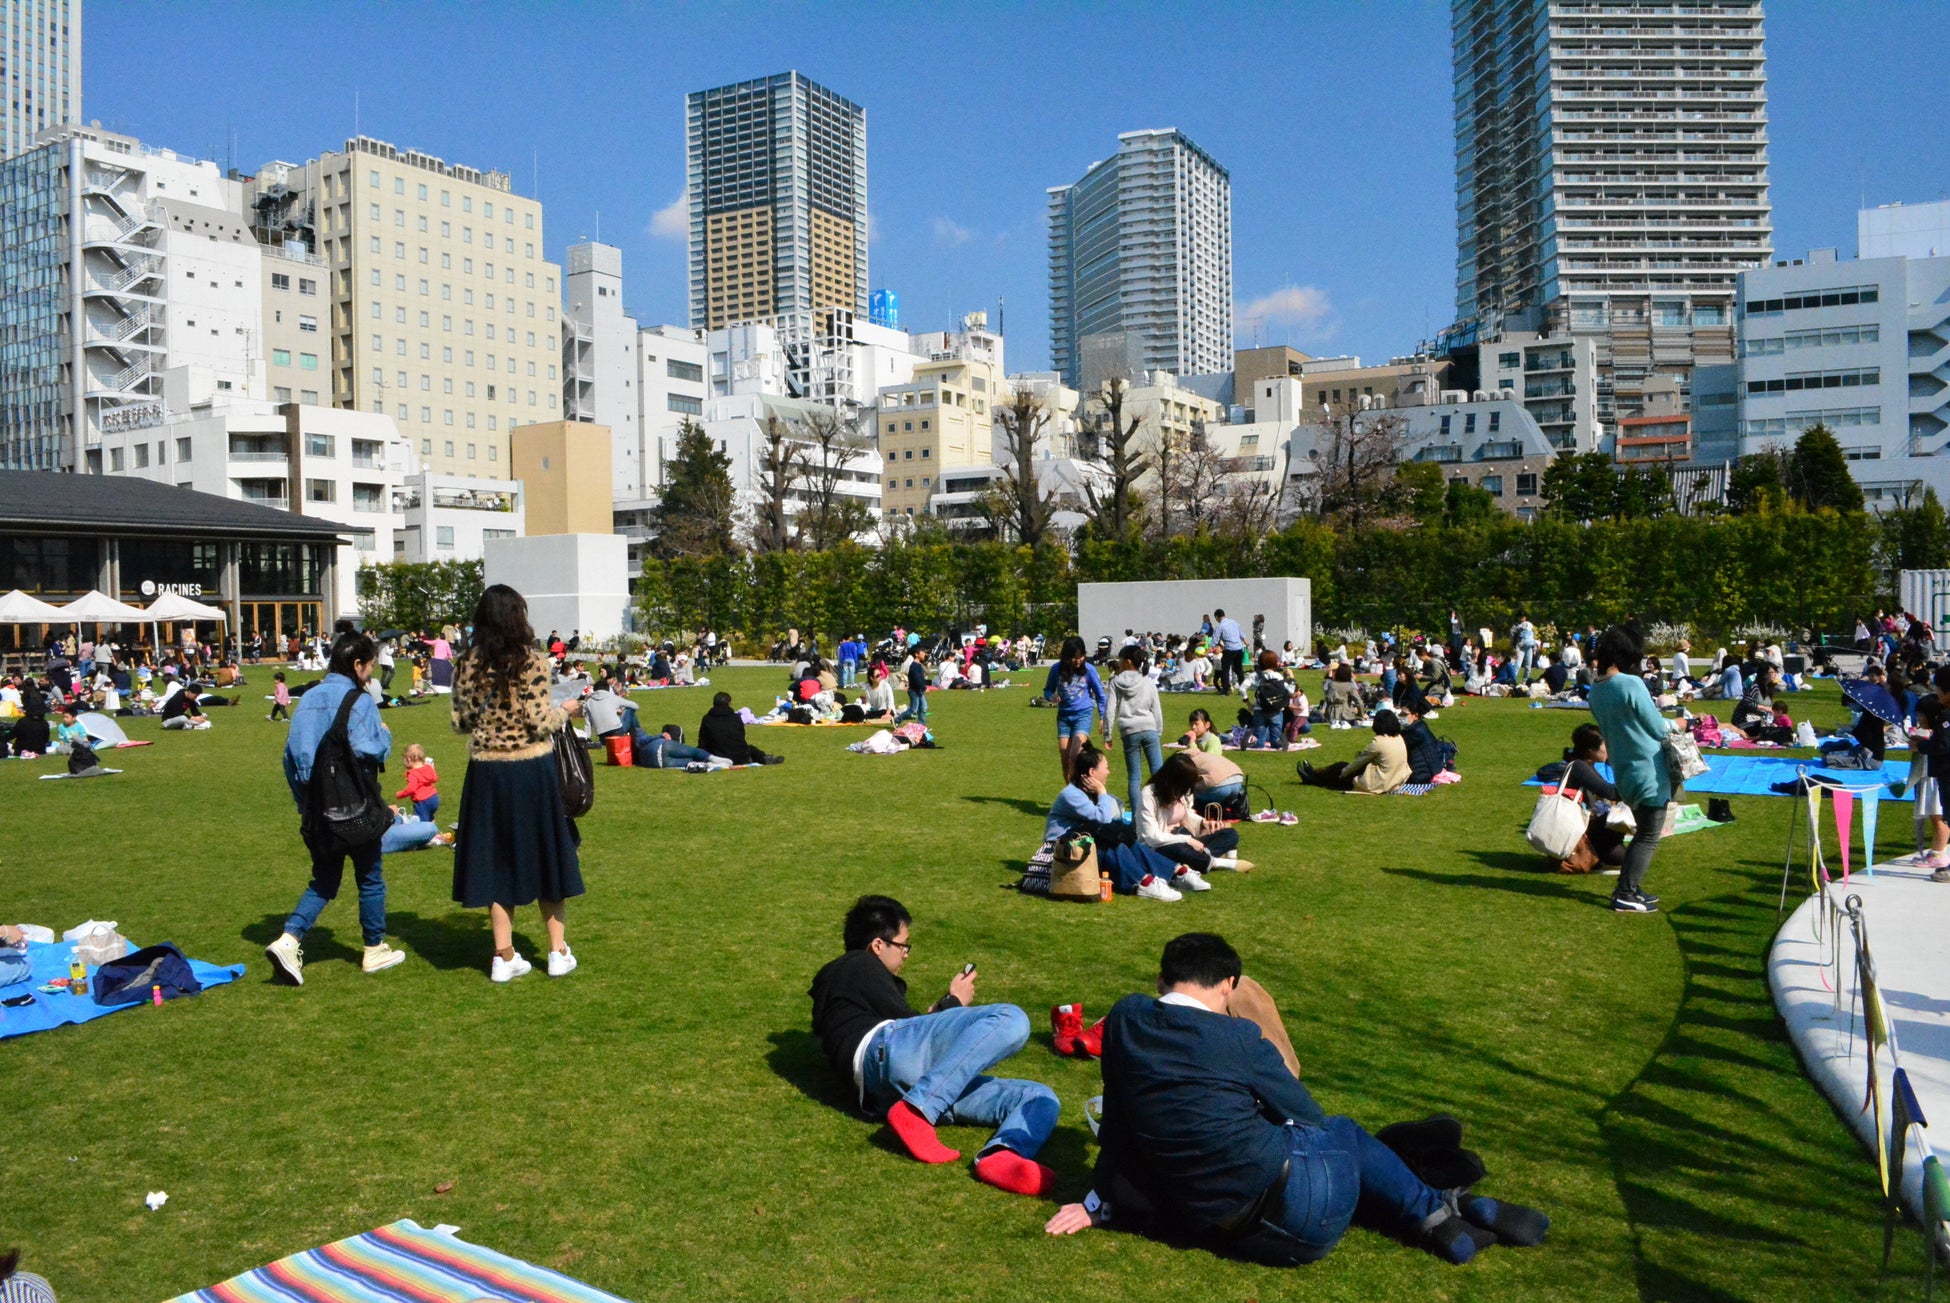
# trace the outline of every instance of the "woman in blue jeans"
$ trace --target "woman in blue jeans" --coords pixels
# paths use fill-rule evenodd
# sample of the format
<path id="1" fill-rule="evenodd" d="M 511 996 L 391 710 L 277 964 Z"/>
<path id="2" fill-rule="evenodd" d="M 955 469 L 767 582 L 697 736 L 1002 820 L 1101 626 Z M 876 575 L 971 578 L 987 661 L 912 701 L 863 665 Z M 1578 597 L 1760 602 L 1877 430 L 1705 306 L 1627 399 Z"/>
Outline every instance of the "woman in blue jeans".
<path id="1" fill-rule="evenodd" d="M 1134 812 L 1138 809 L 1144 776 L 1140 768 L 1140 759 L 1155 776 L 1163 762 L 1160 738 L 1162 710 L 1155 683 L 1147 673 L 1148 657 L 1141 647 L 1131 644 L 1120 652 L 1120 669 L 1110 684 L 1106 732 L 1115 732 L 1122 742 L 1126 767 L 1129 798 L 1128 808 Z"/>
<path id="2" fill-rule="evenodd" d="M 1073 636 L 1065 639 L 1047 678 L 1043 698 L 1056 703 L 1058 710 L 1057 728 L 1060 762 L 1066 782 L 1071 775 L 1077 755 L 1088 745 L 1093 716 L 1103 716 L 1108 709 L 1104 687 L 1094 667 L 1088 663 L 1088 652 L 1082 637 Z"/>
<path id="3" fill-rule="evenodd" d="M 1106 755 L 1086 743 L 1076 759 L 1073 779 L 1058 793 L 1046 822 L 1045 841 L 1053 841 L 1074 833 L 1087 833 L 1094 839 L 1099 865 L 1110 874 L 1114 891 L 1166 902 L 1182 900 L 1181 888 L 1198 891 L 1211 889 L 1198 872 L 1174 863 L 1138 842 L 1133 825 L 1126 823 L 1118 802 L 1105 791 L 1110 767 Z"/>

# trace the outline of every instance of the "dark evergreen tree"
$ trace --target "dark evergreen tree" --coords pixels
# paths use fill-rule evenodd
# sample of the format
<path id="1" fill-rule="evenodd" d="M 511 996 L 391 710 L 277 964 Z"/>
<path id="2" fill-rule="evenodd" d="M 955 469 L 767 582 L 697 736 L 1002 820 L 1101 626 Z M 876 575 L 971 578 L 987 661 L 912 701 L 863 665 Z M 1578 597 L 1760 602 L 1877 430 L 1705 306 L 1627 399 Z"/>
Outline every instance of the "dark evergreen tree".
<path id="1" fill-rule="evenodd" d="M 1842 512 L 1858 512 L 1864 510 L 1864 496 L 1849 469 L 1847 459 L 1834 435 L 1823 425 L 1817 424 L 1804 432 L 1796 443 L 1787 463 L 1787 485 L 1792 498 L 1809 510 L 1832 509 Z"/>
<path id="2" fill-rule="evenodd" d="M 730 461 L 697 422 L 686 420 L 680 428 L 673 457 L 665 464 L 665 479 L 654 515 L 659 532 L 655 547 L 661 557 L 717 556 L 735 551 L 734 518 L 735 494 L 729 473 Z"/>

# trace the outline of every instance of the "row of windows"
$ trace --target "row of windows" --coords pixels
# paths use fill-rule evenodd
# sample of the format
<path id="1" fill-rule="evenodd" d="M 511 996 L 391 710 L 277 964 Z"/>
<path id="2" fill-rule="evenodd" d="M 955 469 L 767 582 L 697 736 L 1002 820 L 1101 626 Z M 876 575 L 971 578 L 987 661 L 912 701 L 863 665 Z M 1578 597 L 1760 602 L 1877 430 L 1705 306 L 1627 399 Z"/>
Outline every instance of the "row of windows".
<path id="1" fill-rule="evenodd" d="M 1477 413 L 1468 413 L 1463 415 L 1463 433 L 1471 434 L 1477 431 Z M 1492 411 L 1488 415 L 1487 431 L 1494 433 L 1500 430 L 1500 412 Z M 1442 415 L 1440 419 L 1440 434 L 1447 435 L 1451 433 L 1452 415 Z"/>
<path id="2" fill-rule="evenodd" d="M 1784 312 L 1813 308 L 1875 303 L 1879 301 L 1879 288 L 1872 285 L 1806 292 L 1774 299 L 1751 301 L 1744 305 L 1743 315 L 1750 317 L 1778 315 Z"/>
<path id="3" fill-rule="evenodd" d="M 289 274 L 273 272 L 271 276 L 271 283 L 274 290 L 290 290 L 292 278 Z M 298 281 L 298 291 L 301 295 L 315 296 L 317 292 L 317 282 L 313 279 L 300 277 Z"/>
<path id="4" fill-rule="evenodd" d="M 513 205 L 503 203 L 504 223 L 512 224 L 515 216 Z M 483 217 L 492 219 L 496 210 L 493 201 L 484 201 L 482 207 Z M 394 177 L 393 193 L 402 195 L 406 194 L 404 177 Z M 439 195 L 439 204 L 444 207 L 451 207 L 451 191 L 442 188 Z M 369 174 L 369 187 L 378 189 L 381 185 L 380 173 L 373 169 Z M 417 198 L 422 201 L 429 200 L 429 187 L 423 183 L 417 185 Z M 461 204 L 462 211 L 471 213 L 474 209 L 473 198 L 463 194 Z M 524 215 L 526 229 L 535 229 L 535 216 L 532 212 Z"/>
<path id="5" fill-rule="evenodd" d="M 1746 393 L 1753 395 L 1810 390 L 1880 385 L 1880 368 L 1867 369 L 1801 373 L 1778 379 L 1756 380 L 1747 382 Z"/>
<path id="6" fill-rule="evenodd" d="M 1879 342 L 1879 325 L 1867 325 L 1786 332 L 1784 336 L 1764 338 L 1751 338 L 1745 341 L 1744 356 L 1768 356 L 1799 349 Z"/>
<path id="7" fill-rule="evenodd" d="M 890 489 L 902 487 L 895 478 L 889 478 L 886 486 Z M 905 487 L 911 489 L 915 487 L 915 481 L 909 477 L 905 482 Z M 920 482 L 922 487 L 928 487 L 930 483 L 930 477 L 922 477 Z"/>
<path id="8" fill-rule="evenodd" d="M 1783 418 L 1751 419 L 1742 423 L 1742 433 L 1750 437 L 1783 437 L 1801 432 L 1818 424 L 1834 429 L 1880 426 L 1881 409 L 1877 407 L 1864 407 L 1792 412 Z"/>
<path id="9" fill-rule="evenodd" d="M 451 527 L 439 527 L 442 537 L 442 546 L 452 545 Z M 491 462 L 498 461 L 498 446 L 490 442 L 487 447 L 487 460 Z M 421 439 L 421 450 L 422 456 L 430 456 L 432 452 L 432 439 Z M 451 460 L 455 455 L 455 443 L 448 439 L 444 444 L 444 455 Z M 484 537 L 513 537 L 512 531 L 484 531 Z M 466 446 L 466 458 L 473 461 L 477 456 L 477 446 L 469 442 Z"/>
<path id="10" fill-rule="evenodd" d="M 292 354 L 290 349 L 277 348 L 272 350 L 272 362 L 274 366 L 287 367 L 292 366 Z M 300 370 L 318 370 L 318 355 L 314 353 L 302 352 L 298 354 Z"/>

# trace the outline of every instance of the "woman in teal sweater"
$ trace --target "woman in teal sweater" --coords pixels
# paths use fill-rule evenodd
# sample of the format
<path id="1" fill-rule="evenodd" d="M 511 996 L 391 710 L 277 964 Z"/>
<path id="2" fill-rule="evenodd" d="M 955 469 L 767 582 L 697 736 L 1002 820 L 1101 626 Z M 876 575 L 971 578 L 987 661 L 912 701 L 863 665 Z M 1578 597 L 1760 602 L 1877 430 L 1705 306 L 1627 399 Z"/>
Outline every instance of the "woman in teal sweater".
<path id="1" fill-rule="evenodd" d="M 1631 627 L 1614 625 L 1599 638 L 1596 650 L 1598 676 L 1589 694 L 1590 708 L 1608 749 L 1616 787 L 1633 812 L 1636 828 L 1622 866 L 1611 906 L 1620 913 L 1656 913 L 1658 898 L 1644 893 L 1643 882 L 1663 830 L 1666 808 L 1674 793 L 1662 744 L 1674 725 L 1659 712 L 1636 668 L 1643 660 L 1642 642 Z"/>

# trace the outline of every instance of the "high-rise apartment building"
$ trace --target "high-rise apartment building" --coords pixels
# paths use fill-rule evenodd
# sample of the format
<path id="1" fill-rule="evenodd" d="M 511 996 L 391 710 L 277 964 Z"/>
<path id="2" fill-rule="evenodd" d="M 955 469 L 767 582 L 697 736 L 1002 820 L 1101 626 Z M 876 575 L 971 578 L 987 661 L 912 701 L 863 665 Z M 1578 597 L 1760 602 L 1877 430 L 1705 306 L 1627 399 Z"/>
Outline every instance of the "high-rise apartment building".
<path id="1" fill-rule="evenodd" d="M 1687 0 L 1653 6 L 1634 0 L 1452 0 L 1458 246 L 1456 343 L 1493 341 L 1506 330 L 1593 337 L 1596 347 L 1598 419 L 1610 430 L 1618 419 L 1645 415 L 1645 394 L 1678 388 L 1684 401 L 1693 367 L 1732 361 L 1735 278 L 1771 257 L 1763 19 L 1761 0 Z"/>
<path id="2" fill-rule="evenodd" d="M 1183 375 L 1227 371 L 1233 364 L 1230 192 L 1228 171 L 1175 128 L 1122 133 L 1117 155 L 1091 165 L 1079 182 L 1049 190 L 1049 270 L 1053 364 L 1068 385 L 1089 390 L 1108 374 L 1162 370 Z"/>
<path id="3" fill-rule="evenodd" d="M 249 186 L 259 239 L 272 246 L 294 244 L 322 255 L 328 274 L 320 339 L 328 358 L 331 405 L 393 416 L 424 469 L 446 474 L 500 478 L 509 468 L 509 433 L 516 425 L 560 419 L 562 334 L 558 318 L 561 268 L 545 259 L 542 204 L 514 193 L 508 173 L 470 168 L 362 136 L 303 165 L 266 164 Z"/>
<path id="4" fill-rule="evenodd" d="M 687 177 L 690 202 L 689 273 L 691 326 L 705 329 L 837 307 L 868 315 L 866 117 L 864 109 L 794 71 L 688 94 L 687 101 Z"/>
<path id="5" fill-rule="evenodd" d="M 51 128 L 80 123 L 82 100 L 82 0 L 9 0 L 0 9 L 0 112 L 0 158 L 10 157 L 27 149 L 38 133 Z"/>

